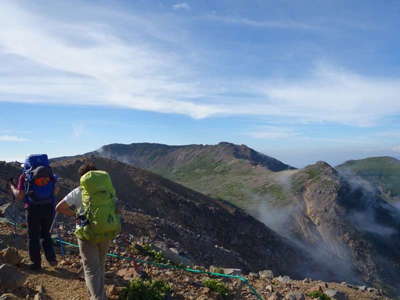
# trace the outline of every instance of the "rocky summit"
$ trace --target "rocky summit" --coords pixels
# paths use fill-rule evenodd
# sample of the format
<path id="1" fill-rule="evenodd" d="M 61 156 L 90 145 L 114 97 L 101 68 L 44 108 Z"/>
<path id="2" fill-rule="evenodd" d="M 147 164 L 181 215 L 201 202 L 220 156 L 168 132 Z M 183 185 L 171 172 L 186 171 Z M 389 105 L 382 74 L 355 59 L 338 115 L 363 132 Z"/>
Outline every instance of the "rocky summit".
<path id="1" fill-rule="evenodd" d="M 303 245 L 316 259 L 327 265 L 335 266 L 337 276 L 343 280 L 367 283 L 376 287 L 385 288 L 393 294 L 399 294 L 400 286 L 397 279 L 400 275 L 400 211 L 382 199 L 380 194 L 366 188 L 357 182 L 353 182 L 342 176 L 331 166 L 322 161 L 301 170 L 293 176 L 292 191 L 297 203 L 292 206 L 284 225 L 285 230 L 280 232 Z"/>

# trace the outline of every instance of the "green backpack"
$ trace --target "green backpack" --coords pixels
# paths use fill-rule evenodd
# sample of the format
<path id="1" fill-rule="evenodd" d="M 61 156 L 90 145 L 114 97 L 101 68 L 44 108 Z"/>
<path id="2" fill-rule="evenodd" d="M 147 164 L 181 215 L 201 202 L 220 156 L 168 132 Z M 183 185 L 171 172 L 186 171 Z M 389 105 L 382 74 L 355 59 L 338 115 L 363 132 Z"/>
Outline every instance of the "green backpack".
<path id="1" fill-rule="evenodd" d="M 116 208 L 116 193 L 108 173 L 104 171 L 94 170 L 96 171 L 90 171 L 81 177 L 80 184 L 82 195 L 82 205 L 85 223 L 80 226 L 78 224 L 75 234 L 80 240 L 88 240 L 97 243 L 114 239 L 121 230 L 121 226 L 120 217 L 117 213 Z"/>

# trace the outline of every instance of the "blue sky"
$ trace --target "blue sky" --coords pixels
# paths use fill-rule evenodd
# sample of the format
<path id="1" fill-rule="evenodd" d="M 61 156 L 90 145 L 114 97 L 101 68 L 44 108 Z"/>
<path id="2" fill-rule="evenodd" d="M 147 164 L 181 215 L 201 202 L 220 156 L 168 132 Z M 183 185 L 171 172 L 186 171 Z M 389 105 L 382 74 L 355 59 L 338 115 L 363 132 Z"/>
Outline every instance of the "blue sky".
<path id="1" fill-rule="evenodd" d="M 346 160 L 381 155 L 400 157 L 400 27 L 400 1 L 349 1 L 229 0 L 209 1 L 156 1 L 148 0 L 126 1 L 29 1 L 3 0 L 0 4 L 0 127 L 0 160 L 20 160 L 30 153 L 46 152 L 52 157 L 87 152 L 109 143 L 156 142 L 170 144 L 212 144 L 225 141 L 246 145 L 298 167 L 323 159 L 334 165 Z"/>

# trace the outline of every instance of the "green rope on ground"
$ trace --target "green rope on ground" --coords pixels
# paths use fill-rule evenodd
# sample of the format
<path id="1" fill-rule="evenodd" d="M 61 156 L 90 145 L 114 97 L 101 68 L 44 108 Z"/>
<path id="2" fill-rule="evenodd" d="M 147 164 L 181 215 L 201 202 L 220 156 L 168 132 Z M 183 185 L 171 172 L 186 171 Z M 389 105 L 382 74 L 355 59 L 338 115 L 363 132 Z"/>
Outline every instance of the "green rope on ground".
<path id="1" fill-rule="evenodd" d="M 221 277 L 233 279 L 238 279 L 242 281 L 249 288 L 251 293 L 259 300 L 265 300 L 249 282 L 247 278 L 237 275 L 230 275 L 219 273 L 205 271 L 199 270 L 178 266 L 153 262 L 131 257 L 125 257 L 112 253 L 108 253 L 107 256 L 123 260 L 134 261 L 140 263 L 151 265 L 161 268 L 167 269 L 171 269 L 182 270 L 187 272 L 201 274 L 205 274 L 217 277 Z M 56 238 L 55 241 L 61 244 L 68 245 L 76 248 L 80 248 L 77 244 L 72 243 Z M 22 228 L 24 227 L 9 220 L 7 220 L 10 224 L 18 226 Z"/>
<path id="2" fill-rule="evenodd" d="M 213 276 L 234 279 L 238 279 L 242 281 L 246 285 L 249 287 L 251 293 L 259 300 L 265 300 L 249 282 L 247 278 L 237 275 L 230 275 L 219 273 L 205 271 L 199 270 L 183 267 L 166 264 L 156 263 L 157 262 L 148 261 L 136 258 L 119 256 L 118 254 L 109 253 L 106 255 L 115 258 L 124 260 L 133 261 L 140 263 L 151 265 L 162 268 L 171 269 L 181 270 L 193 273 L 201 274 L 205 274 Z M 74 247 L 79 247 L 78 245 L 58 239 L 56 239 L 57 242 Z"/>

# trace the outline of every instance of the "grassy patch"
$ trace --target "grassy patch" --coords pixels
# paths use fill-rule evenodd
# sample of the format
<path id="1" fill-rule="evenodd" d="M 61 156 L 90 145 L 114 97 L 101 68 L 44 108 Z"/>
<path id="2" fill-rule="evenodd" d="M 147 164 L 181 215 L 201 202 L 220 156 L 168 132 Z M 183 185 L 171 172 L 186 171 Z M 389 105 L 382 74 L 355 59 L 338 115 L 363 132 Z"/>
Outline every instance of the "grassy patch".
<path id="1" fill-rule="evenodd" d="M 222 298 L 227 300 L 230 299 L 231 299 L 231 293 L 228 287 L 223 283 L 217 280 L 213 279 L 208 279 L 203 281 L 203 285 L 213 291 L 219 294 Z"/>
<path id="2" fill-rule="evenodd" d="M 162 253 L 162 252 L 154 250 L 150 244 L 142 244 L 144 245 L 135 244 L 132 248 L 133 252 L 140 255 L 144 256 L 149 257 L 155 262 L 163 264 L 170 264 L 171 262 L 167 259 L 166 259 Z"/>
<path id="3" fill-rule="evenodd" d="M 324 293 L 320 291 L 314 291 L 309 293 L 306 295 L 314 299 L 325 300 L 331 300 L 331 298 L 327 295 Z"/>
<path id="4" fill-rule="evenodd" d="M 172 290 L 170 286 L 166 283 L 162 281 L 145 280 L 139 279 L 135 279 L 130 282 L 127 287 L 122 290 L 119 296 L 119 300 L 163 300 Z"/>

